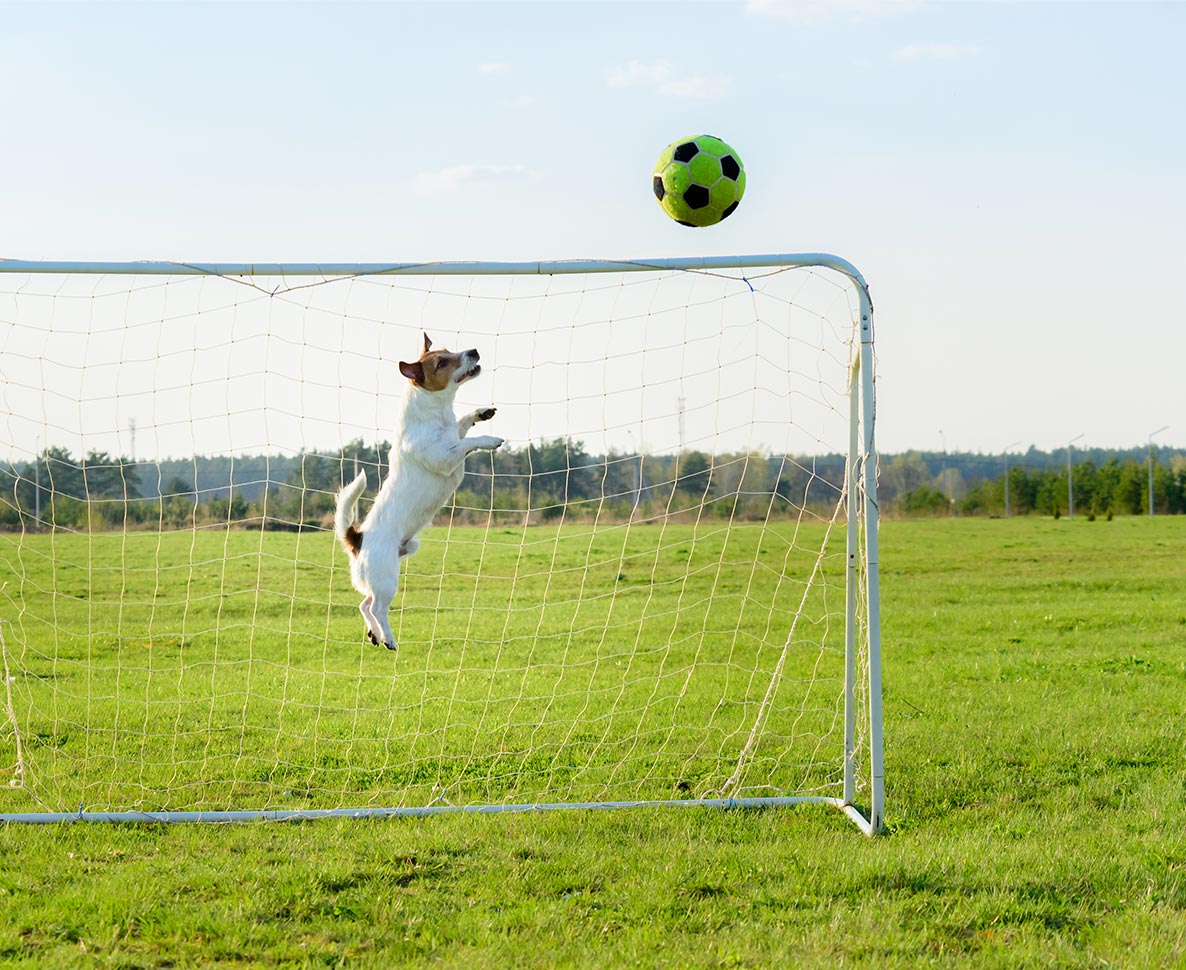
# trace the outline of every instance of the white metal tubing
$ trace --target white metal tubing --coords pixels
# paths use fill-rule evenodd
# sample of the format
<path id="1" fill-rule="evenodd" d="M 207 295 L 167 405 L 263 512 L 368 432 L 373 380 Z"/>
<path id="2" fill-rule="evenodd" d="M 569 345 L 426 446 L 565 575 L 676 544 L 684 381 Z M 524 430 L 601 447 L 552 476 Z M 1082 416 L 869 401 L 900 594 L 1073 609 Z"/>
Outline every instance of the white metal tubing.
<path id="1" fill-rule="evenodd" d="M 1168 424 L 1150 433 L 1148 437 L 1149 441 L 1148 462 L 1148 509 L 1149 517 L 1154 517 L 1154 449 L 1153 440 L 1154 436 L 1168 429 Z"/>
<path id="2" fill-rule="evenodd" d="M 856 674 L 856 636 L 860 573 L 858 567 L 859 541 L 859 467 L 860 359 L 859 350 L 854 350 L 850 373 L 849 395 L 850 411 L 850 437 L 846 479 L 847 501 L 846 639 L 845 644 L 844 705 L 845 729 L 844 753 L 843 796 L 846 805 L 852 805 L 855 797 L 856 700 L 855 696 Z"/>
<path id="3" fill-rule="evenodd" d="M 870 834 L 877 834 L 882 830 L 884 817 L 884 766 L 882 716 L 882 687 L 880 645 L 879 545 L 878 539 L 879 511 L 877 496 L 877 453 L 875 443 L 876 410 L 873 389 L 873 315 L 871 302 L 866 286 L 857 286 L 860 305 L 862 394 L 863 416 L 862 420 L 865 503 L 865 554 L 867 611 L 870 755 Z"/>
<path id="4" fill-rule="evenodd" d="M 1074 515 L 1073 480 L 1072 450 L 1074 442 L 1084 437 L 1085 433 L 1081 433 L 1069 441 L 1067 447 L 1068 492 L 1068 519 L 1073 521 Z"/>
<path id="5" fill-rule="evenodd" d="M 1009 471 L 1009 450 L 1022 442 L 1018 441 L 1007 446 L 1004 450 L 1004 486 L 1005 518 L 1011 517 L 1010 498 Z"/>
<path id="6" fill-rule="evenodd" d="M 448 814 L 496 814 L 542 812 L 569 810 L 605 810 L 651 808 L 757 809 L 798 805 L 817 804 L 848 810 L 841 799 L 819 796 L 773 796 L 763 797 L 652 800 L 572 803 L 532 803 L 497 805 L 433 805 L 413 807 L 334 809 L 282 809 L 247 811 L 144 811 L 0 814 L 0 823 L 54 823 L 77 822 L 104 823 L 237 823 L 257 821 L 296 821 L 329 818 L 376 818 L 421 817 Z M 847 812 L 862 826 L 869 824 L 856 812 Z"/>
<path id="7" fill-rule="evenodd" d="M 0 273 L 148 275 L 292 276 L 455 275 L 553 275 L 664 270 L 714 270 L 719 269 L 817 266 L 839 272 L 851 278 L 860 290 L 866 286 L 864 278 L 851 262 L 826 252 L 801 254 L 764 254 L 745 256 L 715 256 L 613 260 L 570 260 L 513 262 L 321 263 L 199 263 L 156 261 L 36 261 L 0 259 Z"/>
<path id="8" fill-rule="evenodd" d="M 851 805 L 847 805 L 842 808 L 852 821 L 854 821 L 864 834 L 871 836 L 880 835 L 881 827 L 875 829 L 870 821 L 860 814 L 858 809 Z"/>

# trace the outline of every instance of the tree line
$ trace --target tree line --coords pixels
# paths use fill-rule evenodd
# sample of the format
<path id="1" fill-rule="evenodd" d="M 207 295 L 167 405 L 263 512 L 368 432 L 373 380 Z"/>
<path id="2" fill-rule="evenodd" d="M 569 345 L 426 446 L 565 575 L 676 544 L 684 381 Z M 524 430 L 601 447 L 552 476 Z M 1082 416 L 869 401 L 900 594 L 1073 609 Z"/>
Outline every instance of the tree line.
<path id="1" fill-rule="evenodd" d="M 74 529 L 145 528 L 185 528 L 223 523 L 253 524 L 272 529 L 326 528 L 331 524 L 336 492 L 362 470 L 369 476 L 362 512 L 373 497 L 386 471 L 388 441 L 370 445 L 356 439 L 334 453 L 304 452 L 293 457 L 255 456 L 138 463 L 95 450 L 77 459 L 63 448 L 48 448 L 32 462 L 0 466 L 0 528 L 64 527 Z M 472 455 L 454 500 L 443 513 L 462 524 L 718 517 L 750 519 L 793 515 L 802 507 L 830 509 L 839 497 L 844 471 L 844 456 L 799 459 L 744 452 L 712 455 L 694 449 L 675 455 L 589 454 L 580 442 L 557 439 Z"/>
<path id="2" fill-rule="evenodd" d="M 751 451 L 712 455 L 695 449 L 673 455 L 589 454 L 580 442 L 557 439 L 472 455 L 455 498 L 442 514 L 462 524 L 722 518 L 748 520 L 796 516 L 803 509 L 829 516 L 842 492 L 845 456 L 773 456 Z M 77 458 L 61 447 L 46 448 L 32 463 L 0 465 L 0 529 L 63 527 L 72 529 L 179 528 L 232 523 L 275 529 L 325 528 L 331 524 L 335 493 L 361 470 L 368 474 L 367 504 L 385 473 L 389 443 L 354 440 L 333 453 L 304 452 L 294 456 L 224 456 L 142 463 L 96 450 Z M 1005 477 L 1006 457 L 913 452 L 879 458 L 879 498 L 883 515 L 1005 515 L 1042 515 L 1066 515 L 1072 493 L 1076 511 L 1089 516 L 1148 513 L 1149 465 L 1130 453 L 1114 453 L 1099 461 L 1090 455 L 1074 464 L 1070 479 L 1057 454 L 1031 451 L 1014 457 Z M 1153 510 L 1160 514 L 1186 513 L 1186 453 L 1168 452 L 1153 464 Z"/>
<path id="3" fill-rule="evenodd" d="M 1089 457 L 1068 466 L 1057 461 L 1032 464 L 1023 457 L 994 477 L 984 476 L 970 481 L 955 463 L 947 463 L 938 471 L 917 451 L 896 456 L 882 466 L 878 490 L 884 507 L 905 516 L 953 514 L 998 516 L 1035 514 L 1059 517 L 1073 511 L 1089 517 L 1100 516 L 1149 514 L 1152 483 L 1152 510 L 1157 514 L 1186 514 L 1186 455 L 1176 451 L 1152 462 L 1113 454 L 1101 462 Z"/>

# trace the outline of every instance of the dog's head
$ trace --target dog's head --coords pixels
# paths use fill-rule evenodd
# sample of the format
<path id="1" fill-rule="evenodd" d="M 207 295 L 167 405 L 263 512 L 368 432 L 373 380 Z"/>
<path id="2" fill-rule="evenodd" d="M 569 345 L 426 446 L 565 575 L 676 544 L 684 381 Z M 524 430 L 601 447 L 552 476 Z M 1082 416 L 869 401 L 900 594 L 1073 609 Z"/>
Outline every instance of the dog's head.
<path id="1" fill-rule="evenodd" d="M 433 350 L 431 340 L 425 332 L 423 352 L 418 360 L 410 363 L 401 361 L 399 365 L 400 373 L 415 385 L 428 391 L 437 392 L 455 389 L 461 384 L 478 376 L 480 371 L 478 350 L 472 349 L 455 354 L 445 349 Z"/>

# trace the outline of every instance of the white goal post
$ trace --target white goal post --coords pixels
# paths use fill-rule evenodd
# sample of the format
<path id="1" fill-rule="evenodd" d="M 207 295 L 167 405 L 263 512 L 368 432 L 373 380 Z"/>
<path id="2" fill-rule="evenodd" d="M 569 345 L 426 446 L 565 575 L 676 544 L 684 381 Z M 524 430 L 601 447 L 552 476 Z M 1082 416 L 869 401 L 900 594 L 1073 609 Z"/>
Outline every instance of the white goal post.
<path id="1" fill-rule="evenodd" d="M 841 809 L 868 835 L 883 830 L 884 799 L 873 317 L 867 282 L 849 261 L 825 253 L 599 261 L 376 263 L 0 262 L 0 647 L 5 685 L 0 721 L 0 821 L 233 821 L 575 808 L 824 805 Z M 423 330 L 439 347 L 479 349 L 484 372 L 461 391 L 458 409 L 496 407 L 486 430 L 507 440 L 500 452 L 472 454 L 463 483 L 407 562 L 392 613 L 397 651 L 367 644 L 329 512 L 337 488 L 366 468 L 371 499 L 386 466 L 392 413 L 403 384 L 397 361 L 416 359 Z"/>

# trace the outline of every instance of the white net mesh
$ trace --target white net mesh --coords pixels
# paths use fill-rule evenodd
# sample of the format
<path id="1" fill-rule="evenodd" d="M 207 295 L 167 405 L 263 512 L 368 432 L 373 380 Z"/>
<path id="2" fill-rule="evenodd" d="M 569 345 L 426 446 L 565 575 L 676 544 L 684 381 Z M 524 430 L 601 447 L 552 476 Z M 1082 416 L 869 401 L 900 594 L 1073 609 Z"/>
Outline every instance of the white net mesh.
<path id="1" fill-rule="evenodd" d="M 202 810 L 585 802 L 756 795 L 840 795 L 844 759 L 845 475 L 849 436 L 848 382 L 858 310 L 852 283 L 828 269 L 528 276 L 298 278 L 0 274 L 0 618 L 7 702 L 0 724 L 1 812 Z M 463 388 L 459 411 L 494 404 L 498 415 L 478 429 L 508 439 L 500 452 L 472 454 L 464 483 L 405 565 L 392 614 L 398 652 L 366 643 L 346 560 L 329 527 L 334 492 L 365 467 L 373 492 L 385 469 L 392 413 L 404 383 L 396 362 L 416 358 L 424 329 L 439 347 L 480 349 L 484 375 Z"/>

